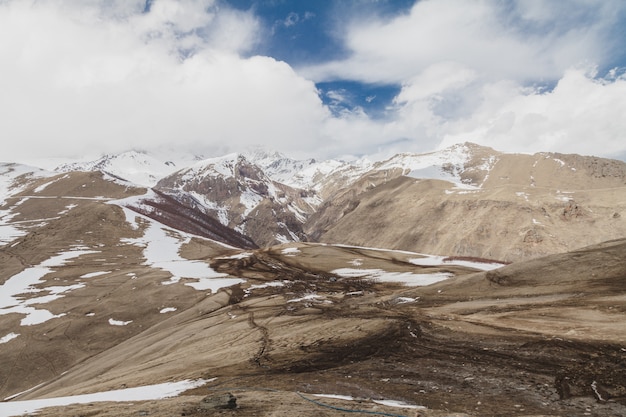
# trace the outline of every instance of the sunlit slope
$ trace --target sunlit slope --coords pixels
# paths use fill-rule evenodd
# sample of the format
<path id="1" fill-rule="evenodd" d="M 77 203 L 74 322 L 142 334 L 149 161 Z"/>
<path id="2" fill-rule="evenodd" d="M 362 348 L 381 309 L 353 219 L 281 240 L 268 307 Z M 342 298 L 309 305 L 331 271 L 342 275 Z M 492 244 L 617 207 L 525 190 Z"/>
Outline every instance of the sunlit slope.
<path id="1" fill-rule="evenodd" d="M 539 154 L 535 155 L 500 155 L 488 174 L 484 173 L 479 187 L 462 187 L 450 181 L 399 177 L 360 193 L 348 190 L 329 201 L 307 223 L 307 232 L 324 242 L 371 245 L 407 250 L 422 251 L 427 247 L 429 253 L 448 255 L 475 256 L 513 261 L 566 251 L 626 236 L 626 193 L 624 164 L 614 161 L 603 160 L 594 165 L 590 159 L 570 157 L 571 165 L 555 157 Z"/>

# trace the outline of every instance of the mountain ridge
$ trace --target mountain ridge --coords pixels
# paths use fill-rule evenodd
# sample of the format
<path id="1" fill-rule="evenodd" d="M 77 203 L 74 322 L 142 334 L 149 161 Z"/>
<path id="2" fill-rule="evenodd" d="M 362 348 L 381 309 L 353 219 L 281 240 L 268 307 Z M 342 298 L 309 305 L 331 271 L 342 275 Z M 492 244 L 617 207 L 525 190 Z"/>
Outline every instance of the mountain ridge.
<path id="1" fill-rule="evenodd" d="M 242 153 L 216 158 L 174 172 L 151 188 L 136 185 L 114 172 L 91 171 L 51 172 L 15 165 L 0 165 L 0 378 L 0 411 L 26 400 L 101 392 L 193 380 L 195 388 L 181 397 L 136 403 L 74 405 L 41 411 L 43 416 L 86 415 L 139 415 L 148 411 L 155 416 L 206 414 L 202 399 L 233 385 L 270 388 L 272 392 L 237 390 L 240 416 L 325 415 L 318 407 L 296 395 L 326 394 L 359 400 L 358 407 L 366 411 L 394 413 L 388 402 L 412 407 L 425 417 L 458 414 L 474 417 L 509 415 L 581 415 L 589 410 L 599 417 L 625 414 L 626 388 L 623 365 L 624 313 L 624 163 L 586 157 L 549 154 L 511 155 L 465 144 L 441 154 L 401 155 L 381 163 L 338 166 L 307 191 L 278 183 Z M 223 217 L 211 207 L 224 207 Z M 7 415 L 31 413 L 29 408 Z"/>
<path id="2" fill-rule="evenodd" d="M 186 164 L 166 165 L 143 153 L 126 153 L 119 158 L 108 157 L 80 168 L 86 170 L 101 170 L 121 179 L 146 178 L 136 173 L 145 167 L 149 176 L 166 166 L 168 174 L 150 181 L 155 190 L 187 207 L 193 206 L 261 246 L 294 241 L 320 241 L 361 245 L 376 245 L 377 234 L 368 232 L 367 225 L 373 222 L 372 212 L 379 221 L 389 217 L 381 231 L 390 237 L 382 240 L 397 249 L 514 260 L 563 251 L 577 246 L 576 238 L 582 246 L 617 237 L 626 230 L 620 219 L 626 212 L 619 196 L 626 181 L 626 164 L 616 160 L 554 153 L 520 154 L 503 153 L 470 142 L 423 154 L 403 153 L 375 162 L 364 159 L 351 162 L 337 161 L 294 160 L 278 152 L 258 149 L 198 161 L 191 157 L 181 158 Z M 364 210 L 361 202 L 383 185 L 398 178 L 409 178 L 416 184 L 395 189 L 389 210 L 376 211 Z M 461 220 L 475 207 L 482 207 L 483 223 L 473 226 Z M 465 237 L 457 239 L 452 235 L 442 238 L 447 224 L 463 224 Z M 488 218 L 498 219 L 498 215 L 508 217 L 502 237 L 493 236 L 496 225 Z M 408 228 L 422 229 L 422 237 L 401 237 Z M 599 194 L 598 207 L 594 207 L 593 193 Z M 404 219 L 403 227 L 398 227 L 394 219 Z M 557 223 L 556 218 L 573 220 L 568 223 Z M 422 199 L 416 199 L 414 194 L 426 191 Z M 596 230 L 591 226 L 594 222 L 601 226 Z M 415 183 L 434 182 L 431 186 Z M 138 161 L 135 167 L 127 161 Z M 115 165 L 117 159 L 125 163 Z"/>

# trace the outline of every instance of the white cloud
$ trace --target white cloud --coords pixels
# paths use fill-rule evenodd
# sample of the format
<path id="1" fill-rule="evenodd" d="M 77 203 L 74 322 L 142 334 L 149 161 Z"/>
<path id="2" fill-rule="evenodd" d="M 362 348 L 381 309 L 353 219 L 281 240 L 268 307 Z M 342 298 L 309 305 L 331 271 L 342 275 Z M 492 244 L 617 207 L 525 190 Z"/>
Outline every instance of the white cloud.
<path id="1" fill-rule="evenodd" d="M 0 4 L 0 37 L 12 41 L 0 43 L 0 92 L 1 131 L 4 147 L 2 157 L 79 155 L 174 144 L 186 147 L 236 149 L 249 144 L 266 143 L 279 148 L 300 146 L 304 149 L 315 149 L 323 139 L 318 128 L 329 114 L 320 101 L 315 84 L 299 76 L 286 64 L 267 57 L 242 58 L 238 52 L 249 49 L 258 26 L 253 15 L 213 6 L 213 2 L 160 0 L 153 3 L 150 13 L 142 14 L 138 4 L 119 2 L 119 9 L 107 2 L 7 2 Z"/>
<path id="2" fill-rule="evenodd" d="M 468 4 L 460 0 L 419 1 L 408 14 L 388 20 L 370 18 L 350 23 L 345 32 L 345 44 L 353 53 L 347 59 L 297 71 L 272 57 L 244 56 L 255 48 L 264 29 L 254 14 L 235 10 L 213 0 L 155 0 L 147 14 L 144 0 L 57 0 L 39 1 L 0 0 L 0 37 L 11 41 L 0 43 L 0 134 L 3 139 L 2 159 L 62 156 L 96 156 L 102 153 L 165 146 L 219 153 L 239 150 L 248 145 L 265 145 L 295 155 L 330 157 L 340 155 L 422 151 L 468 139 L 504 150 L 523 151 L 549 150 L 607 155 L 626 155 L 625 80 L 618 71 L 602 79 L 577 64 L 583 61 L 602 65 L 612 43 L 605 37 L 622 2 L 571 2 L 572 13 L 563 14 L 552 2 L 519 1 L 506 10 L 495 0 Z M 394 82 L 402 87 L 382 119 L 372 119 L 341 89 L 327 92 L 331 105 L 323 106 L 317 86 L 304 75 L 317 79 L 345 79 L 379 83 Z M 532 84 L 553 81 L 555 90 L 544 91 Z M 581 23 L 582 15 L 593 18 Z"/>
<path id="3" fill-rule="evenodd" d="M 379 149 L 388 151 L 423 151 L 468 140 L 511 151 L 534 152 L 546 150 L 612 156 L 626 155 L 626 120 L 621 116 L 626 108 L 625 80 L 611 72 L 604 78 L 587 69 L 595 64 L 605 66 L 620 39 L 610 37 L 617 21 L 626 14 L 626 4 L 619 1 L 598 2 L 579 0 L 567 3 L 526 0 L 508 2 L 486 1 L 468 3 L 462 0 L 417 1 L 409 13 L 388 19 L 373 18 L 350 21 L 343 32 L 343 40 L 349 52 L 346 58 L 301 69 L 302 73 L 316 80 L 355 79 L 363 82 L 400 84 L 402 88 L 394 100 L 386 120 L 365 120 L 357 116 L 339 121 L 336 131 L 346 135 L 350 129 L 361 136 L 365 152 Z M 555 90 L 543 89 L 536 85 L 556 85 Z"/>
<path id="4" fill-rule="evenodd" d="M 543 92 L 526 89 L 512 83 L 502 82 L 484 86 L 482 93 L 482 103 L 469 118 L 457 122 L 444 133 L 443 146 L 463 140 L 470 140 L 503 150 L 521 152 L 545 150 L 545 151 L 566 152 L 604 156 L 620 155 L 626 151 L 626 120 L 623 116 L 626 112 L 626 76 L 610 80 L 594 77 L 594 72 L 583 69 L 569 69 L 551 92 Z"/>
<path id="5" fill-rule="evenodd" d="M 559 77 L 565 69 L 585 61 L 598 63 L 609 54 L 614 43 L 609 41 L 607 32 L 626 5 L 618 1 L 597 2 L 577 1 L 569 3 L 532 1 L 503 2 L 493 1 L 469 2 L 462 0 L 426 0 L 416 2 L 408 14 L 390 19 L 361 19 L 348 23 L 342 35 L 350 56 L 346 58 L 301 69 L 302 73 L 318 81 L 339 78 L 375 82 L 402 83 L 436 63 L 453 61 L 472 69 L 488 79 L 513 79 L 522 81 Z"/>
<path id="6" fill-rule="evenodd" d="M 345 113 L 340 118 L 329 121 L 326 127 L 341 144 L 336 151 L 340 153 L 358 152 L 385 157 L 397 152 L 414 151 L 427 151 L 461 142 L 470 141 L 504 151 L 529 153 L 547 151 L 619 158 L 626 154 L 626 89 L 626 75 L 599 79 L 589 68 L 574 68 L 567 70 L 554 89 L 549 91 L 535 87 L 526 87 L 514 81 L 507 80 L 476 84 L 473 80 L 470 72 L 457 71 L 464 76 L 446 78 L 446 69 L 439 67 L 437 73 L 442 74 L 442 79 L 431 84 L 428 74 L 416 77 L 404 86 L 398 96 L 391 117 L 385 120 L 370 120 L 363 112 Z"/>

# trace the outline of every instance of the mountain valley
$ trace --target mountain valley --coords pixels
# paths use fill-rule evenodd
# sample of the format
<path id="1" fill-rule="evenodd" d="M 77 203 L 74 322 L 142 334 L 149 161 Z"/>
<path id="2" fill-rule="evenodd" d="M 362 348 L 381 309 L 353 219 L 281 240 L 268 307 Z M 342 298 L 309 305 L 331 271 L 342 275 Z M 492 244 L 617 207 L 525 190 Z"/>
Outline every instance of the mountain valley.
<path id="1" fill-rule="evenodd" d="M 78 416 L 195 415 L 267 416 L 368 414 L 402 416 L 619 416 L 626 412 L 626 163 L 593 157 L 544 153 L 532 155 L 508 154 L 468 143 L 428 154 L 400 154 L 384 161 L 295 161 L 277 153 L 257 151 L 199 160 L 166 161 L 135 151 L 90 162 L 65 164 L 55 172 L 9 163 L 0 164 L 0 396 L 0 415 Z M 176 395 L 118 400 L 127 389 L 191 381 Z M 237 408 L 211 408 L 210 399 L 228 393 L 237 397 Z M 72 396 L 112 392 L 105 400 L 71 401 Z M 55 407 L 45 399 L 69 399 Z"/>

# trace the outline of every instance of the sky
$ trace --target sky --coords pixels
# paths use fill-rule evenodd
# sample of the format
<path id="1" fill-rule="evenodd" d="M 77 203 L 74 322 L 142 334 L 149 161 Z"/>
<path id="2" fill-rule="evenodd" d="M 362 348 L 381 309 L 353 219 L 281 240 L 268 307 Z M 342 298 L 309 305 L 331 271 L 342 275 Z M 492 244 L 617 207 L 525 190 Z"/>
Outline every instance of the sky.
<path id="1" fill-rule="evenodd" d="M 469 140 L 501 151 L 530 153 L 546 151 L 600 156 L 626 160 L 626 2 L 619 0 L 229 0 L 0 0 L 0 161 L 19 161 L 36 158 L 94 158 L 106 153 L 153 149 L 217 156 L 255 146 L 276 150 L 296 158 L 349 158 L 367 156 L 380 159 L 399 152 L 427 152 Z"/>

